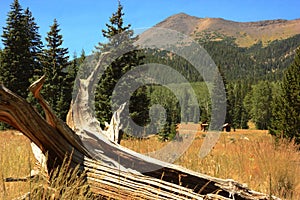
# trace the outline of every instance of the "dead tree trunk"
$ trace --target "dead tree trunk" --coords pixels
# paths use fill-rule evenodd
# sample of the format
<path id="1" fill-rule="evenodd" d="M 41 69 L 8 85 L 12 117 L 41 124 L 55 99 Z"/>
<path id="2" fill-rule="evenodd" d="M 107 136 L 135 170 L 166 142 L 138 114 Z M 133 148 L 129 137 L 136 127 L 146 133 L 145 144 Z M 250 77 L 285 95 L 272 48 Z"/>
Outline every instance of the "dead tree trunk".
<path id="1" fill-rule="evenodd" d="M 229 198 L 240 199 L 270 199 L 268 195 L 262 194 L 251 190 L 241 184 L 229 179 L 221 179 L 212 177 L 191 171 L 178 166 L 167 163 L 136 153 L 117 144 L 119 126 L 118 115 L 112 121 L 110 129 L 106 131 L 102 130 L 89 109 L 88 104 L 93 85 L 102 61 L 106 54 L 103 54 L 93 73 L 85 80 L 80 80 L 78 88 L 78 93 L 68 116 L 68 123 L 70 127 L 61 120 L 56 117 L 47 103 L 40 94 L 41 89 L 44 81 L 44 77 L 31 85 L 30 90 L 38 100 L 45 112 L 46 120 L 27 102 L 22 98 L 10 91 L 2 85 L 0 89 L 0 120 L 9 124 L 23 133 L 35 144 L 41 149 L 42 153 L 48 155 L 47 168 L 50 170 L 61 164 L 66 154 L 72 155 L 71 160 L 72 166 L 80 165 L 88 174 L 87 179 L 93 191 L 103 195 L 122 199 L 126 198 L 159 199 L 225 199 Z"/>

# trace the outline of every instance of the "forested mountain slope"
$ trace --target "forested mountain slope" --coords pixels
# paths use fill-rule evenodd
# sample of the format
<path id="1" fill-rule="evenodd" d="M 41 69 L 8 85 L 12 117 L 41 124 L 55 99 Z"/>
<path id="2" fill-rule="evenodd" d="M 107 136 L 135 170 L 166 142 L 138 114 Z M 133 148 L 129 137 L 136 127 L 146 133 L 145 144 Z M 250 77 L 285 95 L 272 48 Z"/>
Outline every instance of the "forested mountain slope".
<path id="1" fill-rule="evenodd" d="M 282 71 L 290 65 L 294 57 L 295 50 L 300 44 L 300 19 L 292 20 L 270 20 L 255 22 L 235 22 L 226 20 L 219 18 L 198 18 L 181 13 L 170 17 L 157 24 L 154 28 L 166 28 L 174 30 L 190 36 L 204 47 L 214 61 L 223 71 L 227 80 L 250 79 L 251 81 L 266 80 L 279 80 L 282 76 Z M 193 74 L 193 70 L 187 66 L 186 62 L 177 60 L 172 56 L 171 60 L 176 64 L 175 68 L 187 76 L 192 81 L 201 81 L 202 77 L 198 76 L 198 80 Z M 140 38 L 145 37 L 141 33 Z M 158 54 L 167 54 L 161 52 Z"/>

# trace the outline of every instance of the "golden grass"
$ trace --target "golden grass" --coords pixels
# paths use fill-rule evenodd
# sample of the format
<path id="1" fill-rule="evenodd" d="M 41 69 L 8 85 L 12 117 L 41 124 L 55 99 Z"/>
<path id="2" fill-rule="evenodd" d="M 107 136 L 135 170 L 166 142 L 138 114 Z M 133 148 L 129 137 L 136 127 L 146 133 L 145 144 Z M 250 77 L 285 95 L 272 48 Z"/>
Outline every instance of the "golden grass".
<path id="1" fill-rule="evenodd" d="M 216 177 L 233 179 L 239 182 L 247 184 L 251 189 L 283 198 L 288 199 L 300 199 L 300 156 L 299 147 L 293 143 L 282 140 L 277 142 L 269 135 L 267 131 L 251 130 L 237 130 L 236 132 L 222 133 L 217 144 L 207 157 L 201 159 L 199 156 L 199 150 L 207 133 L 198 132 L 190 148 L 174 163 L 195 171 Z M 139 152 L 147 152 L 159 149 L 163 144 L 157 138 L 153 137 L 148 140 L 133 140 L 123 141 L 122 145 Z M 197 125 L 186 125 L 182 128 L 187 129 L 187 127 L 197 129 Z"/>
<path id="2" fill-rule="evenodd" d="M 79 168 L 71 169 L 69 166 L 69 160 L 66 158 L 61 167 L 52 172 L 50 180 L 49 177 L 38 176 L 30 181 L 24 182 L 4 182 L 3 179 L 8 177 L 19 178 L 27 177 L 30 175 L 30 171 L 35 168 L 35 160 L 30 147 L 30 141 L 24 136 L 20 135 L 16 135 L 17 131 L 4 131 L 0 133 L 0 142 L 1 146 L 0 153 L 0 199 L 8 200 L 26 196 L 26 199 L 38 199 L 42 200 L 51 199 L 53 200 L 58 199 L 101 199 L 101 196 L 96 197 L 89 191 L 87 183 L 85 181 L 85 174 L 83 173 L 79 174 Z M 30 192 L 30 197 L 25 195 Z"/>
<path id="3" fill-rule="evenodd" d="M 31 199 L 48 200 L 48 199 L 55 200 L 59 200 L 63 199 L 67 200 L 74 199 L 80 200 L 91 199 L 102 199 L 100 196 L 98 197 L 91 192 L 85 178 L 86 174 L 81 172 L 78 165 L 76 168 L 70 168 L 70 160 L 68 156 L 66 156 L 64 161 L 62 165 L 52 172 L 51 172 L 50 176 L 51 176 L 50 180 L 46 179 L 42 177 L 38 177 L 33 184 L 33 188 L 31 190 L 30 197 Z"/>
<path id="4" fill-rule="evenodd" d="M 246 183 L 251 189 L 283 198 L 288 199 L 300 199 L 300 157 L 299 146 L 287 141 L 283 140 L 276 142 L 266 131 L 250 130 L 237 130 L 236 132 L 222 133 L 216 145 L 209 155 L 202 159 L 199 156 L 199 150 L 207 133 L 197 132 L 196 136 L 192 144 L 188 149 L 175 163 L 195 171 L 221 178 L 230 178 L 242 183 Z M 30 182 L 4 183 L 2 178 L 13 177 L 23 177 L 29 175 L 30 171 L 33 167 L 35 162 L 28 140 L 24 136 L 14 135 L 14 132 L 7 131 L 5 132 L 0 132 L 0 142 L 1 146 L 0 153 L 0 199 L 12 199 L 20 196 L 34 189 L 37 185 Z M 145 153 L 154 151 L 162 148 L 166 144 L 159 141 L 157 137 L 152 137 L 146 140 L 130 139 L 121 141 L 121 145 L 125 146 L 138 152 Z M 59 191 L 65 191 L 65 188 L 60 186 L 64 183 L 61 178 L 52 181 L 49 188 L 54 188 Z M 181 126 L 185 129 L 198 129 L 197 125 L 188 124 Z M 62 177 L 71 175 L 66 171 L 62 171 L 58 177 Z M 79 177 L 79 182 L 74 181 L 74 185 L 78 188 L 82 181 Z M 75 195 L 74 191 L 67 191 L 68 194 Z M 45 184 L 45 180 L 41 180 L 38 184 Z"/>
<path id="5" fill-rule="evenodd" d="M 33 167 L 35 162 L 34 157 L 31 150 L 29 140 L 23 136 L 19 135 L 14 135 L 17 133 L 13 131 L 4 131 L 0 133 L 0 142 L 1 146 L 0 151 L 0 199 L 12 199 L 21 195 L 29 191 L 31 186 L 30 183 L 23 182 L 11 183 L 4 183 L 2 178 L 13 177 L 24 177 L 30 175 L 30 171 Z"/>

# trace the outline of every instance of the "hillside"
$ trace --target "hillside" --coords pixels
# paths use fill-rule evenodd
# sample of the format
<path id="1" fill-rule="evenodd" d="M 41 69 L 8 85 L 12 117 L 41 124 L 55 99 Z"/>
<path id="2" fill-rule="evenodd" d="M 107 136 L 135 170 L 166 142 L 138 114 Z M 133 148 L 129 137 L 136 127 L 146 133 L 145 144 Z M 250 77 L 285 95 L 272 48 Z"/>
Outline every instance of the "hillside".
<path id="1" fill-rule="evenodd" d="M 241 47 L 249 47 L 255 44 L 260 41 L 265 45 L 272 41 L 286 39 L 296 35 L 300 33 L 300 19 L 290 20 L 285 20 L 279 19 L 273 20 L 269 20 L 254 22 L 239 22 L 231 21 L 220 18 L 200 18 L 188 15 L 184 13 L 180 13 L 169 17 L 156 25 L 156 27 L 168 28 L 191 36 L 194 38 L 199 39 L 205 41 L 210 40 L 218 41 L 228 37 L 236 38 L 235 39 L 236 44 Z"/>
<path id="2" fill-rule="evenodd" d="M 177 31 L 190 36 L 196 41 L 200 43 L 209 54 L 214 61 L 216 65 L 220 67 L 223 71 L 227 80 L 248 80 L 253 83 L 262 80 L 280 80 L 282 76 L 282 72 L 288 67 L 294 58 L 295 49 L 300 46 L 300 19 L 292 20 L 270 20 L 254 22 L 236 22 L 218 18 L 200 18 L 181 13 L 169 17 L 161 22 L 154 26 L 154 28 L 165 28 Z M 162 64 L 172 63 L 174 68 L 185 74 L 187 79 L 192 82 L 197 81 L 201 81 L 202 77 L 198 75 L 192 70 L 192 66 L 186 67 L 188 64 L 180 58 L 175 58 L 174 55 L 161 52 L 157 52 L 156 55 L 152 55 L 149 61 L 155 59 L 158 61 L 164 55 L 172 55 L 172 58 L 166 57 Z M 168 41 L 176 39 L 159 33 L 159 31 L 150 28 L 140 35 L 140 42 L 147 42 L 151 37 L 156 39 L 152 41 L 160 45 L 169 43 Z"/>

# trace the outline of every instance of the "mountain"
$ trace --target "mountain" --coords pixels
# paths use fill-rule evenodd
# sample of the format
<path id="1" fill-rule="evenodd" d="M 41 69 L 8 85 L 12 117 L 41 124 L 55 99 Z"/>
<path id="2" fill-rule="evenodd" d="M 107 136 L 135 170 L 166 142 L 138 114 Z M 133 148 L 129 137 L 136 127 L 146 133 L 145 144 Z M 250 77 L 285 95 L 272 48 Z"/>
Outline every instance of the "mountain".
<path id="1" fill-rule="evenodd" d="M 300 19 L 290 20 L 285 20 L 279 19 L 254 22 L 236 22 L 218 18 L 200 18 L 181 13 L 169 17 L 143 33 L 139 37 L 140 44 L 147 43 L 162 46 L 169 44 L 171 40 L 177 40 L 176 34 L 163 34 L 159 31 L 166 32 L 162 28 L 166 28 L 172 30 L 177 31 L 189 36 L 201 44 L 208 53 L 215 63 L 223 72 L 227 80 L 231 81 L 240 80 L 247 80 L 252 83 L 262 80 L 281 80 L 283 72 L 291 63 L 294 59 L 295 49 L 300 46 Z M 166 52 L 157 51 L 152 53 L 148 60 L 152 62 L 155 61 L 164 64 L 173 63 L 176 70 L 185 75 L 188 80 L 193 82 L 204 80 L 198 75 L 195 72 L 184 60 Z M 163 56 L 165 61 L 160 61 Z M 157 74 L 161 73 L 158 70 Z"/>
<path id="2" fill-rule="evenodd" d="M 227 20 L 220 18 L 200 18 L 188 15 L 184 13 L 180 13 L 169 17 L 156 25 L 155 27 L 158 27 L 172 29 L 190 36 L 198 40 L 205 41 L 217 41 L 222 40 L 227 37 L 234 38 L 237 45 L 241 47 L 248 47 L 253 45 L 262 40 L 263 45 L 266 45 L 275 40 L 281 40 L 289 38 L 298 34 L 300 34 L 300 19 L 290 20 L 284 20 L 280 19 L 272 20 L 267 20 L 255 22 L 238 22 Z"/>

